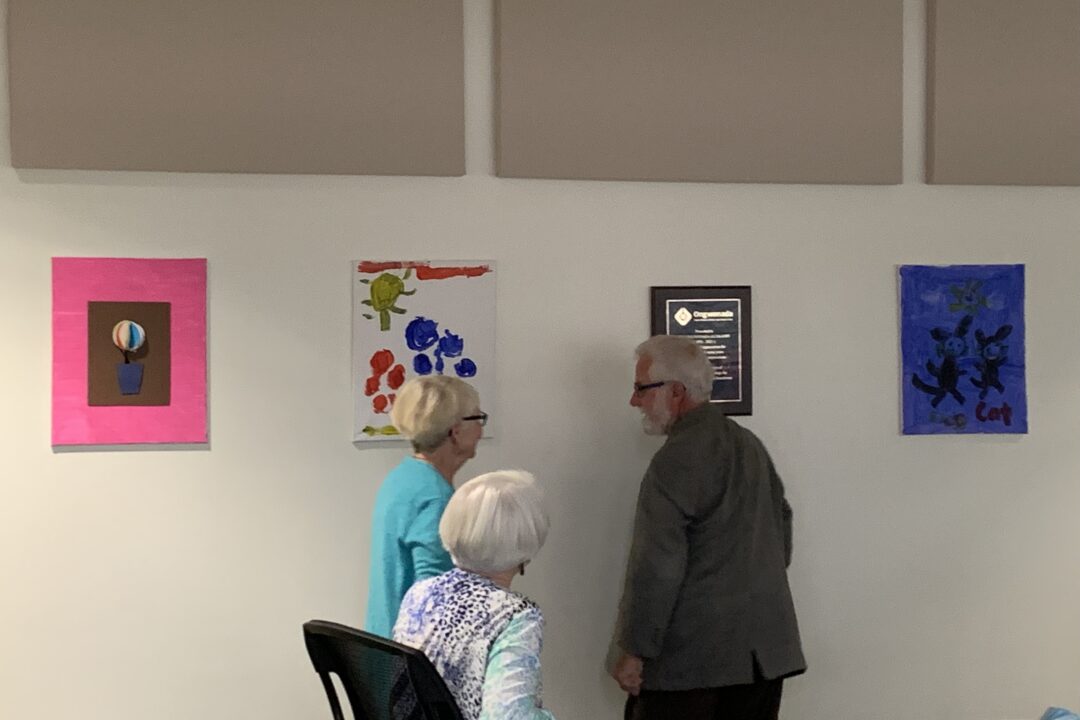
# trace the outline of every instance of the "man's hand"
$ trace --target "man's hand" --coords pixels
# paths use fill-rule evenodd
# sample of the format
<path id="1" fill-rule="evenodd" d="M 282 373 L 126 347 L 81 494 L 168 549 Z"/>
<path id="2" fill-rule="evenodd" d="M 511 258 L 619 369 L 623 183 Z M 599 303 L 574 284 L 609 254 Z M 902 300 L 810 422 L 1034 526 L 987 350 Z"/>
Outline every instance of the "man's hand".
<path id="1" fill-rule="evenodd" d="M 641 689 L 642 680 L 643 662 L 640 657 L 623 653 L 620 657 L 612 671 L 612 676 L 623 690 L 633 696 L 637 696 Z"/>

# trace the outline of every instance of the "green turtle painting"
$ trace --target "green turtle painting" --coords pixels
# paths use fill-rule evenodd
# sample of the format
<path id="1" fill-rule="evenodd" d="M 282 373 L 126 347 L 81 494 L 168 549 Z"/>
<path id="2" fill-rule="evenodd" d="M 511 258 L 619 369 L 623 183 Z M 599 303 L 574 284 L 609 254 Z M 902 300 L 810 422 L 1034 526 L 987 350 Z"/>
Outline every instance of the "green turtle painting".
<path id="1" fill-rule="evenodd" d="M 379 314 L 380 331 L 389 331 L 391 323 L 390 313 L 404 314 L 406 311 L 396 305 L 399 296 L 409 296 L 414 294 L 416 290 L 406 290 L 404 281 L 410 279 L 412 268 L 406 269 L 402 278 L 385 271 L 373 280 L 360 279 L 360 282 L 369 285 L 370 299 L 363 300 L 362 304 L 369 306 Z M 363 313 L 365 318 L 374 319 L 374 314 Z"/>

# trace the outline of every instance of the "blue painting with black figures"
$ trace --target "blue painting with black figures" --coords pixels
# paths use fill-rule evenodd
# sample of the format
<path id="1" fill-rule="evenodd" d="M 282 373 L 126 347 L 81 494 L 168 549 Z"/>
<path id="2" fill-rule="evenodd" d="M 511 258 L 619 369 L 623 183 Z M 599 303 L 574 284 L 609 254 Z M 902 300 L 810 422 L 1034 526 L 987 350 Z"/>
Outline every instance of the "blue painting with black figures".
<path id="1" fill-rule="evenodd" d="M 467 357 L 462 357 L 465 343 L 462 337 L 444 329 L 440 335 L 438 321 L 418 316 L 408 323 L 404 332 L 407 347 L 416 353 L 413 357 L 412 364 L 414 372 L 419 375 L 444 374 L 448 359 L 452 364 L 453 371 L 458 377 L 469 378 L 476 376 L 477 367 L 474 361 Z"/>
<path id="2" fill-rule="evenodd" d="M 900 278 L 903 434 L 1027 433 L 1024 306 L 1024 265 L 983 265 L 919 266 L 901 266 Z"/>

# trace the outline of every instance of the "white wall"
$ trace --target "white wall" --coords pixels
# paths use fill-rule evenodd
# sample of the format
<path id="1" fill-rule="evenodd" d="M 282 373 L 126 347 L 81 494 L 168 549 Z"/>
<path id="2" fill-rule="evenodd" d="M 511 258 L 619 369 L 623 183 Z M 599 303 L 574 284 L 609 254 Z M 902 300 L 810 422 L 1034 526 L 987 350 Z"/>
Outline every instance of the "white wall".
<path id="1" fill-rule="evenodd" d="M 0 145 L 0 439 L 0 718 L 325 719 L 328 711 L 302 645 L 300 624 L 313 616 L 359 624 L 366 590 L 369 511 L 376 487 L 401 450 L 355 448 L 350 442 L 348 260 L 360 257 L 494 258 L 499 264 L 499 397 L 484 406 L 500 418 L 501 437 L 484 444 L 467 474 L 509 465 L 533 469 L 547 483 L 555 522 L 551 540 L 520 586 L 543 606 L 548 622 L 544 663 L 548 703 L 562 720 L 620 717 L 620 697 L 601 669 L 620 584 L 637 482 L 656 443 L 643 437 L 628 401 L 632 346 L 648 333 L 647 287 L 656 284 L 750 284 L 754 287 L 755 414 L 745 422 L 763 437 L 782 471 L 796 515 L 796 555 L 791 575 L 810 671 L 786 685 L 783 717 L 798 720 L 1035 718 L 1051 702 L 1080 708 L 1080 542 L 1078 538 L 1080 361 L 1076 282 L 1080 261 L 1078 191 L 1059 188 L 928 187 L 922 184 L 923 3 L 907 1 L 905 184 L 892 187 L 700 185 L 498 180 L 491 170 L 490 3 L 466 0 L 468 176 L 457 179 L 14 172 L 6 142 Z M 53 452 L 49 446 L 50 256 L 206 256 L 210 263 L 211 448 L 207 451 Z M 1027 262 L 1030 434 L 1025 437 L 903 437 L 898 434 L 896 263 Z M 0 108 L 0 137 L 7 137 L 7 108 Z"/>

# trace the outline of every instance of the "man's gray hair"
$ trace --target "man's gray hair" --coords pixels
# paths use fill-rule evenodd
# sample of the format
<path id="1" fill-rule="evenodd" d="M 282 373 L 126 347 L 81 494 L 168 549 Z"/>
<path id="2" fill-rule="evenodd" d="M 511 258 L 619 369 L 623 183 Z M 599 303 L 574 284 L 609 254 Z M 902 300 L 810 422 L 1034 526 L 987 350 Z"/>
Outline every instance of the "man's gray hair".
<path id="1" fill-rule="evenodd" d="M 656 335 L 641 343 L 635 351 L 637 357 L 647 357 L 652 360 L 649 369 L 650 381 L 675 381 L 682 384 L 693 401 L 702 402 L 709 400 L 712 393 L 714 377 L 714 369 L 703 348 L 696 342 L 686 337 L 666 335 Z"/>
<path id="2" fill-rule="evenodd" d="M 443 513 L 439 527 L 440 538 L 456 566 L 469 571 L 488 574 L 506 571 L 528 562 L 538 553 L 546 538 L 549 522 L 540 491 L 532 474 L 518 470 L 501 470 L 480 475 L 463 484 L 455 491 Z"/>
<path id="3" fill-rule="evenodd" d="M 447 441 L 451 428 L 464 417 L 479 411 L 479 396 L 474 387 L 457 378 L 440 375 L 430 375 L 411 379 L 398 390 L 391 413 L 391 419 L 397 429 L 412 442 L 414 449 L 419 452 L 431 452 Z"/>

